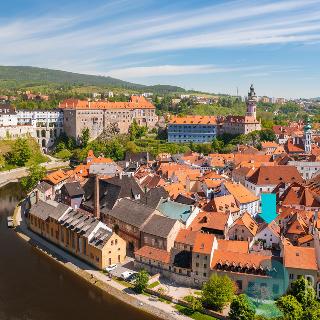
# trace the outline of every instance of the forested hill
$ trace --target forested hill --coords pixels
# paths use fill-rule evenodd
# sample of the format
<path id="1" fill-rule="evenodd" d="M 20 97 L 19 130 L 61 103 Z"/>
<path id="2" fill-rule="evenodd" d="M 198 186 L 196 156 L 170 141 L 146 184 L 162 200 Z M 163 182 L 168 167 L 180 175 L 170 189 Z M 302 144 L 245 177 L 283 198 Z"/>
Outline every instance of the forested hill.
<path id="1" fill-rule="evenodd" d="M 27 85 L 36 84 L 40 85 L 47 84 L 61 84 L 93 86 L 105 86 L 115 88 L 122 88 L 134 90 L 140 90 L 160 93 L 181 92 L 185 91 L 183 88 L 169 85 L 159 85 L 147 86 L 124 81 L 110 77 L 90 75 L 49 69 L 25 66 L 0 66 L 0 81 L 2 86 L 5 86 L 6 81 L 12 82 L 13 81 Z"/>

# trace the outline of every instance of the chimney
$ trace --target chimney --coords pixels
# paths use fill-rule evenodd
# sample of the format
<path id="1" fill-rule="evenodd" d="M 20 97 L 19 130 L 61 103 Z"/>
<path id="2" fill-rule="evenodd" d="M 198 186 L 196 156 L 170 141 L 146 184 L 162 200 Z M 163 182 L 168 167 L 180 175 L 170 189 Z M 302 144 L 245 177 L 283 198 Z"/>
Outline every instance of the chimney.
<path id="1" fill-rule="evenodd" d="M 100 220 L 100 203 L 99 186 L 99 178 L 97 174 L 95 177 L 94 195 L 94 214 L 96 218 Z"/>

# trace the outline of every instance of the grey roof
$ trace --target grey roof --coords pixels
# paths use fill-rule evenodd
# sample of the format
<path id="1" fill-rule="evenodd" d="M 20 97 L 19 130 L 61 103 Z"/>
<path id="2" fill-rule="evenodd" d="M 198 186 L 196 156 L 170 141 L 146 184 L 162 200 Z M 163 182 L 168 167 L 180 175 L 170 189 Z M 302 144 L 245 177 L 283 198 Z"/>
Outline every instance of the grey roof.
<path id="1" fill-rule="evenodd" d="M 123 177 L 118 176 L 111 178 L 105 180 L 99 180 L 99 191 L 100 207 L 101 213 L 112 209 L 114 206 L 117 200 L 124 198 L 134 199 L 139 195 L 141 200 L 144 196 L 144 193 L 134 177 L 122 176 Z M 94 187 L 95 183 L 94 181 L 94 177 L 88 179 L 87 183 L 84 186 L 85 195 L 85 199 L 84 206 L 93 210 L 94 206 Z"/>
<path id="2" fill-rule="evenodd" d="M 45 181 L 43 181 L 39 183 L 36 188 L 37 189 L 41 192 L 43 192 L 43 193 L 52 188 L 52 186 L 48 183 Z"/>
<path id="3" fill-rule="evenodd" d="M 144 203 L 150 207 L 155 208 L 158 206 L 161 199 L 166 199 L 169 197 L 169 193 L 161 186 L 154 188 L 149 190 L 146 194 L 145 198 L 144 199 Z"/>
<path id="4" fill-rule="evenodd" d="M 109 175 L 111 176 L 116 174 L 118 172 L 118 168 L 116 164 L 112 163 L 94 163 L 90 165 L 89 169 L 89 173 L 95 175 L 93 174 Z"/>
<path id="5" fill-rule="evenodd" d="M 84 191 L 79 182 L 72 182 L 70 183 L 65 183 L 61 189 L 62 192 L 66 192 L 70 197 L 75 197 L 84 195 L 85 192 Z"/>
<path id="6" fill-rule="evenodd" d="M 127 151 L 125 155 L 125 161 L 136 162 L 143 163 L 147 163 L 147 161 L 155 160 L 154 159 L 154 157 L 148 152 L 141 152 L 135 153 L 128 151 Z"/>
<path id="7" fill-rule="evenodd" d="M 74 231 L 79 234 L 81 234 L 85 237 L 89 236 L 93 229 L 98 225 L 99 221 L 99 220 L 87 212 L 82 210 L 72 210 L 66 214 L 60 222 L 60 224 L 66 228 Z"/>
<path id="8" fill-rule="evenodd" d="M 170 218 L 158 215 L 153 215 L 149 221 L 144 225 L 141 231 L 150 234 L 155 235 L 160 237 L 165 238 L 169 235 L 174 226 L 177 222 L 177 220 L 171 219 Z"/>
<path id="9" fill-rule="evenodd" d="M 47 201 L 45 202 L 40 200 L 32 206 L 29 213 L 43 220 L 45 220 L 49 218 L 50 217 L 55 219 L 59 219 L 68 209 L 70 207 L 64 204 L 53 201 Z"/>
<path id="10" fill-rule="evenodd" d="M 112 210 L 108 211 L 107 214 L 121 221 L 130 225 L 140 228 L 151 215 L 158 211 L 150 207 L 139 202 L 124 198 L 124 199 L 119 200 Z"/>
<path id="11" fill-rule="evenodd" d="M 175 200 L 177 202 L 183 204 L 190 205 L 194 205 L 196 202 L 196 200 L 181 194 L 179 194 Z"/>
<path id="12" fill-rule="evenodd" d="M 112 231 L 103 228 L 99 228 L 92 238 L 89 243 L 94 246 L 98 248 L 102 248 L 110 238 L 112 235 L 113 234 Z"/>

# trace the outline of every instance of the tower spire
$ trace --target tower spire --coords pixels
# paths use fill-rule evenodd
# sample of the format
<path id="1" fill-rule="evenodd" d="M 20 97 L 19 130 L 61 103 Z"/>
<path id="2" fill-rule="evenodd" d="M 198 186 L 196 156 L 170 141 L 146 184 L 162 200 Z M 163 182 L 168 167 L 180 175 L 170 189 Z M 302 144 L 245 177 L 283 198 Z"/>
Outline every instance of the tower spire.
<path id="1" fill-rule="evenodd" d="M 256 118 L 256 105 L 257 99 L 256 94 L 254 89 L 253 84 L 251 84 L 250 89 L 248 93 L 247 104 L 247 110 L 246 114 L 247 116 L 254 117 L 255 120 Z"/>

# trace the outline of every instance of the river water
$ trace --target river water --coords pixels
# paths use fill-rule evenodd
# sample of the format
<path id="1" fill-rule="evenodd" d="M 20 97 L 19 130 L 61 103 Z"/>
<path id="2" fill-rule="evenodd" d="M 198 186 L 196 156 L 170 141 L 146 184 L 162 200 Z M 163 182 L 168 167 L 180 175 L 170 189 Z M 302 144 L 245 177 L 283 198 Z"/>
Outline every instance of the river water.
<path id="1" fill-rule="evenodd" d="M 45 256 L 17 236 L 13 230 L 6 228 L 6 217 L 12 214 L 15 206 L 22 196 L 22 192 L 19 183 L 12 183 L 0 189 L 0 320 L 99 320 L 120 320 L 124 319 L 137 320 L 155 320 L 157 319 L 115 299 L 94 288 Z"/>

